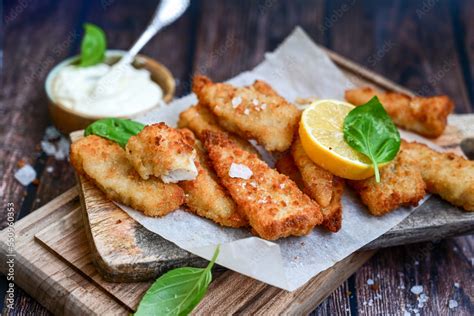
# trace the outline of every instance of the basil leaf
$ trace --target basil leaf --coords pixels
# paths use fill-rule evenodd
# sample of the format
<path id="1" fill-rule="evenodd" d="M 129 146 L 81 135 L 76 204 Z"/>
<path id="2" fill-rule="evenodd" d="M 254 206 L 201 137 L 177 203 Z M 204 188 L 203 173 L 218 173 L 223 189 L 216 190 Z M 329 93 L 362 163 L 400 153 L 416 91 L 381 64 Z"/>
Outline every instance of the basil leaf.
<path id="1" fill-rule="evenodd" d="M 206 268 L 195 268 L 187 267 L 175 269 L 168 272 L 157 279 L 146 292 L 141 301 L 135 314 L 136 316 L 145 315 L 188 315 L 193 309 L 203 298 L 212 279 L 211 269 L 219 253 L 219 246 L 217 246 L 212 259 Z"/>
<path id="2" fill-rule="evenodd" d="M 113 141 L 117 143 L 122 147 L 125 147 L 130 137 L 136 135 L 146 126 L 138 122 L 127 119 L 113 118 L 104 118 L 106 119 L 101 119 L 89 125 L 85 130 L 84 134 L 85 136 L 92 135 L 96 135 Z"/>
<path id="3" fill-rule="evenodd" d="M 378 164 L 388 162 L 395 158 L 400 148 L 400 136 L 397 128 L 385 110 L 377 97 L 373 97 L 370 101 L 365 104 L 355 108 L 345 117 L 343 130 L 345 141 L 354 149 L 366 155 L 372 162 L 375 172 L 376 181 L 380 183 L 380 176 Z"/>
<path id="4" fill-rule="evenodd" d="M 102 29 L 97 26 L 92 24 L 86 23 L 84 26 L 85 33 L 81 43 L 81 53 L 79 65 L 81 67 L 85 67 L 95 65 L 102 62 L 105 58 L 106 42 L 106 38 L 104 33 Z"/>

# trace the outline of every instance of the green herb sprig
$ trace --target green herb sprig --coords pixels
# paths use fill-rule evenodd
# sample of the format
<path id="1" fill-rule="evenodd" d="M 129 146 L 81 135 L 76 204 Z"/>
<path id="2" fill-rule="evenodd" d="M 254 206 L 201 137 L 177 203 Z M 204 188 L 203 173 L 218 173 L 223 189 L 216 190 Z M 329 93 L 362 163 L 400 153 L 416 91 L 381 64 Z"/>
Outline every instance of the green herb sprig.
<path id="1" fill-rule="evenodd" d="M 345 141 L 353 148 L 367 156 L 371 161 L 374 167 L 376 182 L 380 182 L 379 164 L 391 161 L 395 158 L 400 148 L 401 141 L 399 131 L 385 110 L 376 95 L 370 101 L 363 105 L 356 107 L 345 117 L 343 130 Z"/>
<path id="2" fill-rule="evenodd" d="M 185 315 L 189 314 L 204 296 L 212 279 L 211 270 L 219 253 L 219 246 L 217 246 L 211 261 L 205 269 L 188 267 L 175 269 L 168 272 L 157 279 L 146 292 L 141 301 L 135 314 L 136 316 L 149 315 Z"/>
<path id="3" fill-rule="evenodd" d="M 106 44 L 106 37 L 104 31 L 99 27 L 93 24 L 87 23 L 84 26 L 85 33 L 82 39 L 81 46 L 81 51 L 79 65 L 81 67 L 86 67 L 90 66 L 95 65 L 102 62 L 105 58 Z"/>
<path id="4" fill-rule="evenodd" d="M 129 119 L 111 118 L 104 118 L 96 121 L 88 126 L 85 130 L 84 134 L 85 136 L 92 135 L 96 135 L 108 139 L 117 143 L 122 147 L 125 147 L 130 137 L 131 137 L 139 133 L 145 126 L 145 125 L 135 121 Z"/>

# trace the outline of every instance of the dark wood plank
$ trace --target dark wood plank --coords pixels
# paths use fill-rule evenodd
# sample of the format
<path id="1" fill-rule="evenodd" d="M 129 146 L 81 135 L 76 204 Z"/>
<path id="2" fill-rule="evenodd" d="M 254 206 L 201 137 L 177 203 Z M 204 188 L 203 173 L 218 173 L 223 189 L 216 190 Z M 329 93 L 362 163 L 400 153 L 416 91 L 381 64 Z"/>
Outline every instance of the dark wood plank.
<path id="1" fill-rule="evenodd" d="M 337 19 L 330 30 L 329 48 L 357 62 L 422 95 L 447 94 L 455 101 L 457 113 L 471 112 L 470 102 L 463 75 L 462 64 L 458 55 L 449 3 L 445 1 L 421 2 L 411 1 L 397 1 L 385 2 L 365 1 L 356 3 Z M 338 12 L 347 1 L 331 1 L 329 12 Z"/>
<path id="2" fill-rule="evenodd" d="M 455 33 L 455 38 L 457 45 L 457 49 L 463 69 L 463 72 L 466 88 L 470 97 L 471 107 L 471 112 L 474 112 L 474 21 L 472 18 L 474 15 L 474 1 L 469 1 L 458 0 L 451 3 L 451 8 L 453 19 L 453 25 Z"/>
<path id="3" fill-rule="evenodd" d="M 243 71 L 251 69 L 264 59 L 264 52 L 273 50 L 298 24 L 314 32 L 318 32 L 317 25 L 322 22 L 324 5 L 323 1 L 278 1 L 274 0 L 258 1 L 220 1 L 221 5 L 217 6 L 215 1 L 205 1 L 201 1 L 196 46 L 196 51 L 192 72 L 205 74 L 217 81 L 227 79 Z"/>

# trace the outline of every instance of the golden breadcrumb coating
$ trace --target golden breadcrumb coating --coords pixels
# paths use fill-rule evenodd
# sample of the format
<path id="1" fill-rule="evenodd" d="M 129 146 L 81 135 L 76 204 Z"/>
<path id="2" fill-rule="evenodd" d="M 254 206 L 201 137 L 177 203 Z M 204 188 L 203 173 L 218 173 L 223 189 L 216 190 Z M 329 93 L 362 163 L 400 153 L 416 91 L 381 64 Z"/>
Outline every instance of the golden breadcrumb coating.
<path id="1" fill-rule="evenodd" d="M 254 139 L 268 151 L 284 151 L 290 147 L 300 116 L 300 111 L 293 105 L 277 94 L 267 83 L 257 80 L 250 86 L 238 88 L 226 83 L 214 83 L 208 78 L 204 76 L 195 76 L 193 82 L 193 91 L 198 96 L 199 102 L 209 108 L 219 118 L 219 124 L 227 130 L 237 134 L 247 139 Z"/>
<path id="2" fill-rule="evenodd" d="M 93 135 L 82 138 L 71 145 L 70 161 L 78 173 L 88 178 L 102 191 L 111 199 L 122 203 L 141 211 L 148 216 L 162 216 L 167 214 L 176 209 L 184 203 L 184 192 L 180 187 L 174 184 L 166 184 L 155 178 L 147 180 L 143 180 L 135 170 L 126 157 L 125 151 L 118 144 L 97 136 Z"/>
<path id="3" fill-rule="evenodd" d="M 219 184 L 218 179 L 207 158 L 205 150 L 200 142 L 196 139 L 194 147 L 197 153 L 197 157 L 195 161 L 199 174 L 195 180 L 187 181 L 183 181 L 179 183 L 180 187 L 185 191 L 185 202 L 190 211 L 198 215 L 209 219 L 221 225 L 231 227 L 238 227 L 247 226 L 248 222 L 245 217 L 238 212 L 236 205 L 228 193 L 226 189 Z"/>
<path id="4" fill-rule="evenodd" d="M 143 179 L 147 179 L 151 176 L 159 177 L 166 183 L 173 182 L 177 182 L 181 180 L 193 180 L 197 175 L 197 170 L 194 164 L 194 160 L 196 153 L 192 145 L 181 130 L 175 129 L 168 126 L 164 123 L 157 123 L 145 127 L 140 133 L 130 138 L 126 146 L 127 157 Z"/>
<path id="5" fill-rule="evenodd" d="M 208 130 L 218 132 L 224 132 L 224 129 L 218 124 L 217 119 L 213 113 L 208 109 L 204 106 L 197 104 L 180 113 L 178 124 L 178 128 L 187 128 L 191 130 L 196 136 L 196 137 L 202 141 L 203 137 L 203 131 Z M 257 150 L 246 140 L 232 133 L 228 133 L 228 137 L 235 143 L 240 147 L 245 150 L 253 153 L 258 154 Z"/>
<path id="6" fill-rule="evenodd" d="M 363 87 L 345 91 L 345 97 L 347 101 L 355 105 L 361 105 L 369 101 L 373 96 L 377 96 L 387 112 L 396 124 L 404 129 L 413 131 L 427 137 L 435 138 L 441 135 L 444 131 L 447 124 L 447 117 L 452 112 L 454 105 L 450 98 L 446 96 L 422 97 L 411 97 L 404 94 L 392 92 L 380 92 L 370 87 Z"/>
<path id="7" fill-rule="evenodd" d="M 334 175 L 316 164 L 309 158 L 303 148 L 301 141 L 298 136 L 297 136 L 292 146 L 291 150 L 294 161 L 301 174 L 303 182 L 310 193 L 309 196 L 316 200 L 321 207 L 325 207 L 329 205 L 331 201 L 333 190 L 333 181 Z"/>
<path id="8" fill-rule="evenodd" d="M 323 218 L 321 226 L 332 232 L 338 232 L 342 226 L 342 205 L 341 201 L 344 190 L 344 180 L 338 177 L 334 176 L 332 183 L 331 201 L 326 207 L 320 207 Z M 314 199 L 311 192 L 304 183 L 302 176 L 295 163 L 291 154 L 288 154 L 281 157 L 277 160 L 276 165 L 277 170 L 281 173 L 287 175 L 290 179 L 294 181 L 301 190 L 310 197 Z"/>
<path id="9" fill-rule="evenodd" d="M 412 142 L 413 143 L 404 142 L 404 150 L 413 163 L 417 165 L 426 184 L 428 191 L 437 194 L 446 200 L 455 205 L 463 208 L 467 211 L 474 211 L 474 162 L 466 159 L 453 153 L 441 153 L 434 150 L 423 144 Z"/>
<path id="10" fill-rule="evenodd" d="M 416 206 L 421 199 L 425 196 L 425 189 L 426 187 L 421 174 L 417 167 L 406 154 L 404 145 L 401 149 L 394 161 L 380 169 L 380 183 L 376 182 L 374 177 L 362 180 L 348 180 L 349 185 L 360 195 L 362 201 L 368 208 L 370 213 L 377 216 L 383 215 L 402 206 Z"/>
<path id="11" fill-rule="evenodd" d="M 216 172 L 222 183 L 227 189 L 239 208 L 247 217 L 254 232 L 261 237 L 268 240 L 273 240 L 283 237 L 304 235 L 309 233 L 314 226 L 322 222 L 322 217 L 318 205 L 298 189 L 295 183 L 286 176 L 269 167 L 255 155 L 240 149 L 222 133 L 204 131 L 204 144 L 209 154 L 210 159 Z M 241 177 L 232 173 L 232 168 L 237 166 L 250 171 L 250 175 L 246 173 Z"/>

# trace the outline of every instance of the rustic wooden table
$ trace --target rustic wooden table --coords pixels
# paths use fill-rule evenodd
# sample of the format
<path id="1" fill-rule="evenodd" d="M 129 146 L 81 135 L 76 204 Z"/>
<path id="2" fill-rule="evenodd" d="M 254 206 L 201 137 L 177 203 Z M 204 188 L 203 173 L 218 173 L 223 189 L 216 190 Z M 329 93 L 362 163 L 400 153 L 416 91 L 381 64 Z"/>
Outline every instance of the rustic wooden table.
<path id="1" fill-rule="evenodd" d="M 274 49 L 296 25 L 302 26 L 315 41 L 421 94 L 447 93 L 455 100 L 457 113 L 473 112 L 474 95 L 474 1 L 359 1 L 355 0 L 337 1 L 213 1 L 197 0 L 179 21 L 161 33 L 144 49 L 143 53 L 158 59 L 170 68 L 177 79 L 177 96 L 188 94 L 190 76 L 196 72 L 208 74 L 216 80 L 226 79 L 254 66 L 262 60 L 265 52 Z M 69 162 L 56 160 L 42 152 L 39 145 L 46 128 L 50 125 L 43 88 L 45 76 L 51 67 L 66 57 L 78 52 L 83 22 L 90 21 L 105 28 L 110 48 L 127 49 L 144 28 L 158 1 L 128 1 L 118 0 L 68 1 L 11 1 L 4 6 L 4 31 L 0 35 L 3 41 L 2 88 L 0 92 L 1 183 L 0 194 L 3 205 L 14 202 L 17 217 L 23 217 L 74 185 L 75 181 Z M 472 282 L 474 258 L 474 236 L 465 236 L 440 241 L 384 249 L 345 282 L 314 311 L 314 315 L 401 314 L 406 307 L 415 313 L 419 303 L 410 290 L 413 285 L 422 285 L 429 300 L 419 309 L 422 314 L 467 315 L 473 313 L 474 290 Z M 24 314 L 47 315 L 47 311 L 17 287 L 13 311 L 4 310 L 5 314 Z M 39 182 L 23 187 L 12 177 L 20 159 L 32 164 L 38 173 Z M 0 216 L 0 229 L 7 225 L 5 211 Z M 2 277 L 0 289 L 5 294 L 6 280 Z M 458 307 L 449 309 L 449 300 L 457 301 Z M 369 278 L 376 283 L 370 287 Z"/>

